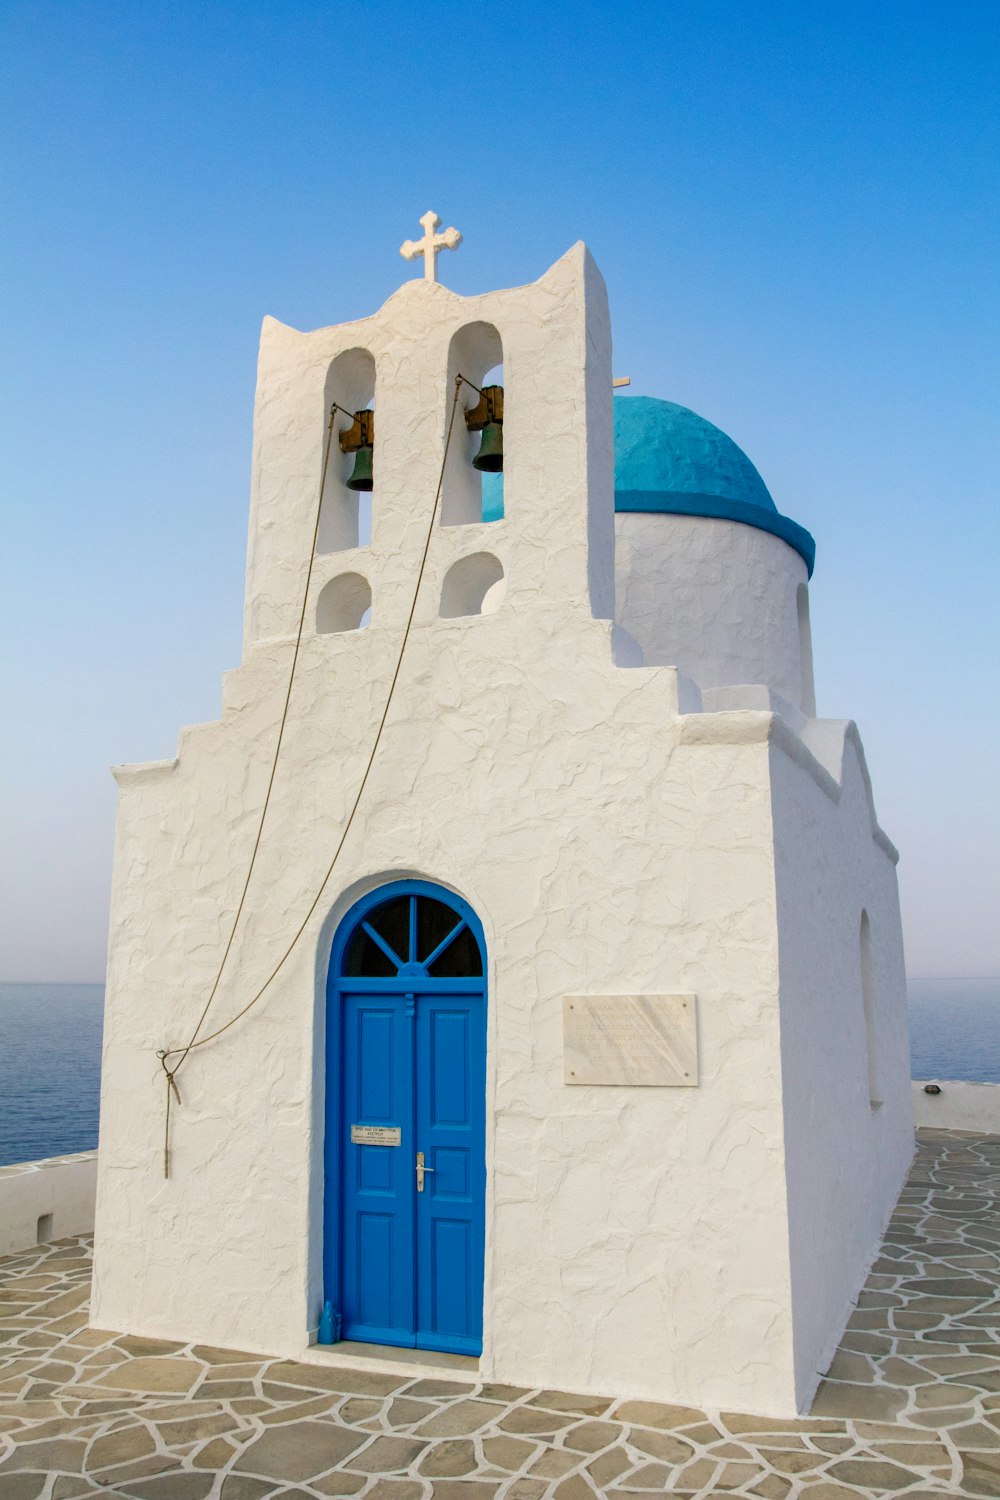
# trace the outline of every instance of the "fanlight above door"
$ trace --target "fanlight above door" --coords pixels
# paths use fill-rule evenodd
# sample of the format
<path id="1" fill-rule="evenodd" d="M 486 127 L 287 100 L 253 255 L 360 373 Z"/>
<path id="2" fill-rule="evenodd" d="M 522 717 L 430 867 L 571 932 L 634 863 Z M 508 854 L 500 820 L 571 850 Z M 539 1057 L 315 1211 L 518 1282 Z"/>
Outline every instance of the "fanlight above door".
<path id="1" fill-rule="evenodd" d="M 357 926 L 345 949 L 341 972 L 343 976 L 355 978 L 406 978 L 422 976 L 442 979 L 483 975 L 482 959 L 478 943 L 467 922 L 445 903 L 424 895 L 405 894 L 396 896 L 373 908 Z"/>

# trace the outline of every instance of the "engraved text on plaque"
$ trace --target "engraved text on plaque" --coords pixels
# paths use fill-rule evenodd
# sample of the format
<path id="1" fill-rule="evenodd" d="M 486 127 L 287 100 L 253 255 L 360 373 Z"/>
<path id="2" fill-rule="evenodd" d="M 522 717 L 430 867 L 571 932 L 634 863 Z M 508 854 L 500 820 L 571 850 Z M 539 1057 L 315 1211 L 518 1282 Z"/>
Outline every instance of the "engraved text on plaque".
<path id="1" fill-rule="evenodd" d="M 401 1146 L 401 1127 L 389 1127 L 369 1125 L 352 1124 L 350 1133 L 351 1143 L 387 1146 Z"/>

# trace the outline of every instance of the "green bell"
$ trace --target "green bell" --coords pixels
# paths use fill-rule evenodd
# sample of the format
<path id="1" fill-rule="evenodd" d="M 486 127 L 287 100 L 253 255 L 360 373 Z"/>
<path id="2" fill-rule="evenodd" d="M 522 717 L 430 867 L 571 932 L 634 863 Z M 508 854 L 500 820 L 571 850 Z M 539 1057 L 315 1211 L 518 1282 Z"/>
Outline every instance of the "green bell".
<path id="1" fill-rule="evenodd" d="M 356 450 L 354 468 L 351 475 L 346 482 L 347 488 L 353 491 L 364 492 L 371 492 L 373 488 L 373 447 L 369 445 L 363 445 Z"/>
<path id="2" fill-rule="evenodd" d="M 477 454 L 472 460 L 474 468 L 481 472 L 490 473 L 498 473 L 503 471 L 503 433 L 502 424 L 498 422 L 490 422 L 482 428 L 481 446 Z"/>

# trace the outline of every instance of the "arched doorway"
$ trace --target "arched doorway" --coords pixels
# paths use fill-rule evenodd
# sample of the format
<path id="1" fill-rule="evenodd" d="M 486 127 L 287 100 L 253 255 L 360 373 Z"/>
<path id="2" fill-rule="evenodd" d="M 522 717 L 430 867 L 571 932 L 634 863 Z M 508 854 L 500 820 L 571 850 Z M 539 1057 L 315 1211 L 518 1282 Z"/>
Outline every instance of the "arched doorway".
<path id="1" fill-rule="evenodd" d="M 354 905 L 342 921 L 334 941 L 328 980 L 326 1157 L 324 1274 L 326 1299 L 339 1311 L 343 1339 L 472 1354 L 481 1353 L 485 1206 L 485 949 L 481 925 L 470 907 L 447 890 L 423 881 L 398 881 L 371 892 Z"/>

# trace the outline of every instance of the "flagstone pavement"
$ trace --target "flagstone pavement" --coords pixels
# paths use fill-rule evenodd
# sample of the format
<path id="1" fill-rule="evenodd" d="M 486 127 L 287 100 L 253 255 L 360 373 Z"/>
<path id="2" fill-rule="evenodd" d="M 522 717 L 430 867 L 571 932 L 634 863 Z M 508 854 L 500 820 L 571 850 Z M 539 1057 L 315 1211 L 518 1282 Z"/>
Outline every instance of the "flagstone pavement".
<path id="1" fill-rule="evenodd" d="M 666 1493 L 677 1497 L 756 1496 L 768 1500 L 846 1500 L 850 1497 L 1000 1496 L 1000 1138 L 922 1131 L 917 1156 L 876 1262 L 809 1417 L 785 1420 L 480 1382 L 465 1371 L 432 1378 L 268 1359 L 231 1350 L 118 1335 L 87 1327 L 91 1247 L 86 1239 L 65 1240 L 0 1260 L 0 1500 L 70 1500 L 106 1493 L 142 1500 L 261 1500 L 270 1496 L 363 1496 L 368 1500 L 615 1500 Z"/>

